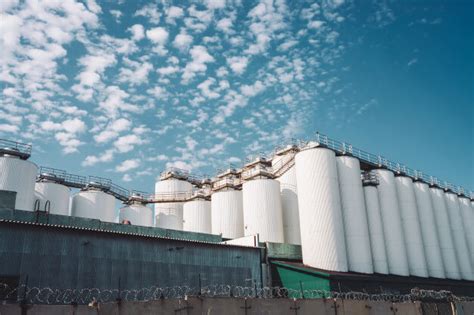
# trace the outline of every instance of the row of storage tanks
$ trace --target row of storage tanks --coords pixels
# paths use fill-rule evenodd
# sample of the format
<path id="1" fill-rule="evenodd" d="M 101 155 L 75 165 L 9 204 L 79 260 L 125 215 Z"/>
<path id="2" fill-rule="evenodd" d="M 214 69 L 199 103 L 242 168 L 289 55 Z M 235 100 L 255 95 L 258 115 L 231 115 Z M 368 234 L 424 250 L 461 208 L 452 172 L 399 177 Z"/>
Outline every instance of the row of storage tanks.
<path id="1" fill-rule="evenodd" d="M 474 280 L 474 203 L 468 199 L 412 179 L 406 176 L 399 176 L 386 169 L 377 169 L 373 171 L 378 176 L 379 184 L 362 185 L 360 161 L 352 156 L 336 156 L 334 151 L 321 147 L 310 147 L 299 152 L 276 156 L 273 161 L 274 168 L 294 162 L 290 168 L 276 179 L 259 177 L 243 182 L 242 191 L 230 188 L 213 192 L 210 201 L 200 197 L 186 202 L 155 203 L 156 227 L 217 234 L 229 239 L 258 234 L 261 241 L 297 244 L 302 246 L 303 261 L 306 265 L 327 270 L 442 278 Z M 70 188 L 51 182 L 36 182 L 37 168 L 35 164 L 11 155 L 0 156 L 0 189 L 17 191 L 16 209 L 32 211 L 35 206 L 44 209 L 48 200 L 52 213 L 98 219 L 116 223 L 115 198 L 97 189 L 81 190 L 70 199 Z M 127 220 L 134 225 L 153 226 L 153 210 L 137 201 L 120 209 L 119 221 Z M 155 188 L 155 194 L 180 194 L 193 192 L 193 185 L 185 180 L 174 178 L 157 181 Z"/>

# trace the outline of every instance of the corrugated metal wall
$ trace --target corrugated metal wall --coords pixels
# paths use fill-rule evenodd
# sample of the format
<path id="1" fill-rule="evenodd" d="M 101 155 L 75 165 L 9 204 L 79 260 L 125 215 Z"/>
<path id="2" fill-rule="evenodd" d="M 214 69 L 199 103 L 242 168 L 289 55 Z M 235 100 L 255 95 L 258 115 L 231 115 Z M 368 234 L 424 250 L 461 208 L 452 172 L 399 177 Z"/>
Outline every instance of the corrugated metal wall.
<path id="1" fill-rule="evenodd" d="M 162 239 L 156 239 L 138 236 L 91 231 L 87 231 L 15 223 L 0 222 L 0 269 L 2 275 L 20 275 L 20 283 L 24 283 L 28 276 L 28 286 L 59 288 L 118 288 L 120 277 L 121 289 L 130 289 L 157 286 L 161 287 L 181 285 L 198 286 L 200 277 L 202 285 L 219 284 L 247 285 L 253 281 L 259 283 L 261 278 L 260 259 L 260 248 L 229 247 L 220 245 Z"/>

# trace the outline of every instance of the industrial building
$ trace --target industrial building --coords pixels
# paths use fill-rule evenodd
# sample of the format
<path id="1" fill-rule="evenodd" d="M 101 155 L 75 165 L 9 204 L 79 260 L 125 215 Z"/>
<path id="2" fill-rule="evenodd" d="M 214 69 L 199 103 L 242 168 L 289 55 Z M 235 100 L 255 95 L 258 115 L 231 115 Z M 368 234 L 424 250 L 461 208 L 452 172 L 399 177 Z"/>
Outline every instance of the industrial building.
<path id="1" fill-rule="evenodd" d="M 297 289 L 404 293 L 414 287 L 438 290 L 449 290 L 459 295 L 474 295 L 474 196 L 464 189 L 341 142 L 318 134 L 310 141 L 302 141 L 279 147 L 271 155 L 249 158 L 241 168 L 233 167 L 220 171 L 214 178 L 203 178 L 178 169 L 168 169 L 159 176 L 153 194 L 124 189 L 109 180 L 95 176 L 85 177 L 46 167 L 39 167 L 29 161 L 32 146 L 0 139 L 0 282 L 27 286 L 59 288 L 121 288 L 136 289 L 154 285 L 166 286 L 181 285 L 196 286 L 222 284 L 237 286 L 280 286 Z M 123 207 L 116 212 L 116 201 L 123 202 Z"/>

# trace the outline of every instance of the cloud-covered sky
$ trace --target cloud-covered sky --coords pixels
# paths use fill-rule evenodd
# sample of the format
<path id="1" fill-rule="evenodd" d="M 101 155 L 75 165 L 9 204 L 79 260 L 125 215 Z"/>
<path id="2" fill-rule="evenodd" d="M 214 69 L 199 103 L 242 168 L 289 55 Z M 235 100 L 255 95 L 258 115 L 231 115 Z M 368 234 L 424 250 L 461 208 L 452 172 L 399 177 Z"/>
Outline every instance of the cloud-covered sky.
<path id="1" fill-rule="evenodd" d="M 0 80 L 2 93 L 0 111 L 0 137 L 32 143 L 34 147 L 32 159 L 36 164 L 64 169 L 74 173 L 107 177 L 126 187 L 150 191 L 155 178 L 164 168 L 173 166 L 209 174 L 229 163 L 240 165 L 246 156 L 269 151 L 276 145 L 293 138 L 308 138 L 317 130 L 371 151 L 462 185 L 474 187 L 473 144 L 473 72 L 472 3 L 450 3 L 328 0 L 318 1 L 232 1 L 228 0 L 186 1 L 117 1 L 29 0 L 25 1 L 3 0 L 0 4 L 1 38 Z"/>

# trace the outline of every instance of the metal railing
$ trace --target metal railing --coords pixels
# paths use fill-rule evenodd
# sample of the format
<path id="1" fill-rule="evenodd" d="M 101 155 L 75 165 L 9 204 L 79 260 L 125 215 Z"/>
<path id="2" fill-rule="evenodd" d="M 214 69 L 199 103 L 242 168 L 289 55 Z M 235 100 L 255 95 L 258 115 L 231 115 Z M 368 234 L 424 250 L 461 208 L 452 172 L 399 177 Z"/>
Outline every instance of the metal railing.
<path id="1" fill-rule="evenodd" d="M 65 185 L 65 186 L 77 188 L 81 189 L 87 186 L 87 178 L 84 176 L 70 174 L 63 170 L 47 167 L 40 166 L 39 170 L 39 174 L 37 176 L 37 181 L 43 181 L 45 180 Z"/>
<path id="2" fill-rule="evenodd" d="M 15 155 L 20 157 L 22 159 L 28 159 L 31 155 L 32 150 L 32 146 L 28 144 L 18 142 L 4 139 L 0 139 L 0 153 L 5 154 Z"/>
<path id="3" fill-rule="evenodd" d="M 446 191 L 450 191 L 459 195 L 463 195 L 469 197 L 467 190 L 460 186 L 456 186 L 446 181 L 439 180 L 435 177 L 425 174 L 422 172 L 405 166 L 405 165 L 391 161 L 380 155 L 376 155 L 354 147 L 350 144 L 329 138 L 328 136 L 318 133 L 316 133 L 314 140 L 317 146 L 321 146 L 329 148 L 339 154 L 353 156 L 357 158 L 362 162 L 377 167 L 382 167 L 390 170 L 396 173 L 408 176 L 415 180 L 424 182 L 432 186 L 436 186 Z M 300 143 L 300 148 L 305 148 L 312 141 L 304 141 Z"/>

